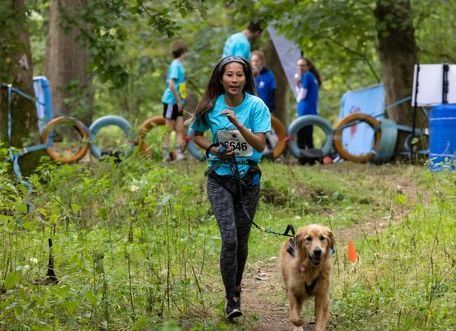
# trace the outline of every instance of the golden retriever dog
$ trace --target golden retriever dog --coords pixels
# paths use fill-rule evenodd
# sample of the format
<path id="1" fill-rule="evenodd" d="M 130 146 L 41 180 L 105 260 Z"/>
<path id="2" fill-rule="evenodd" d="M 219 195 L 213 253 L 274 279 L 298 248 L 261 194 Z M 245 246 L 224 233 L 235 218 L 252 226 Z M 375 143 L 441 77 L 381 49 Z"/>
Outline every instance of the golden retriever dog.
<path id="1" fill-rule="evenodd" d="M 332 252 L 334 248 L 334 237 L 332 232 L 328 227 L 316 224 L 312 224 L 301 228 L 297 231 L 296 235 L 282 244 L 280 251 L 280 261 L 281 271 L 290 305 L 290 320 L 294 325 L 293 330 L 303 330 L 304 321 L 301 316 L 303 301 L 308 298 L 315 297 L 315 331 L 325 330 L 329 319 L 329 301 L 330 279 L 332 267 Z"/>

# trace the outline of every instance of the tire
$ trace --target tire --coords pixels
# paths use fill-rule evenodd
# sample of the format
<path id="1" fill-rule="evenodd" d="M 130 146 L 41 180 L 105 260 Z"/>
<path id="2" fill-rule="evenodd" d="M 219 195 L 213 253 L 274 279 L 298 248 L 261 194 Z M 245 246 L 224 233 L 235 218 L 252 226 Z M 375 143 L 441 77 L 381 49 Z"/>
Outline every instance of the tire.
<path id="1" fill-rule="evenodd" d="M 150 156 L 150 146 L 147 145 L 145 141 L 145 137 L 148 132 L 157 126 L 161 126 L 165 125 L 165 119 L 161 116 L 155 116 L 149 118 L 142 123 L 139 128 L 139 136 L 138 143 L 141 153 L 147 156 Z"/>
<path id="2" fill-rule="evenodd" d="M 375 153 L 373 161 L 377 163 L 385 162 L 390 161 L 394 154 L 395 148 L 397 142 L 398 130 L 397 126 L 395 122 L 389 119 L 382 119 L 380 123 L 380 128 L 381 132 L 380 136 L 379 143 L 375 145 Z"/>
<path id="3" fill-rule="evenodd" d="M 285 126 L 281 123 L 279 119 L 272 115 L 271 116 L 271 125 L 274 133 L 274 140 L 277 140 L 271 149 L 265 150 L 262 155 L 266 157 L 272 157 L 274 160 L 283 154 L 287 146 L 287 134 Z"/>
<path id="4" fill-rule="evenodd" d="M 305 157 L 305 153 L 303 149 L 300 149 L 297 144 L 297 134 L 300 129 L 304 127 L 309 125 L 318 126 L 324 132 L 326 136 L 326 140 L 321 149 L 323 157 L 332 153 L 332 149 L 333 131 L 331 124 L 327 120 L 320 116 L 316 115 L 304 115 L 296 119 L 289 125 L 288 130 L 288 134 L 290 138 L 288 142 L 288 147 L 290 152 L 295 158 L 300 159 Z"/>
<path id="5" fill-rule="evenodd" d="M 367 124 L 374 129 L 375 134 L 374 137 L 375 141 L 373 146 L 379 146 L 381 138 L 380 122 L 372 116 L 366 114 L 360 113 L 354 113 L 349 115 L 342 119 L 334 131 L 334 148 L 336 151 L 343 159 L 351 161 L 355 163 L 365 163 L 373 160 L 375 155 L 375 151 L 374 150 L 368 153 L 356 155 L 350 154 L 344 147 L 342 141 L 342 134 L 344 128 L 351 126 L 348 124 L 353 124 L 353 122 L 363 122 Z"/>
<path id="6" fill-rule="evenodd" d="M 131 126 L 129 122 L 125 119 L 119 116 L 108 115 L 100 118 L 95 121 L 90 125 L 89 130 L 90 150 L 91 153 L 95 158 L 100 159 L 102 155 L 103 151 L 101 148 L 94 144 L 95 137 L 101 128 L 112 125 L 117 126 L 124 132 L 127 137 L 132 138 Z M 129 149 L 130 150 L 135 143 L 131 142 Z"/>
<path id="7" fill-rule="evenodd" d="M 71 117 L 60 116 L 53 119 L 47 123 L 41 134 L 41 139 L 44 144 L 48 144 L 51 146 L 47 148 L 46 147 L 46 151 L 53 160 L 63 163 L 71 163 L 76 162 L 83 158 L 87 152 L 89 148 L 89 135 L 87 127 L 81 122 L 75 118 Z M 62 124 L 72 124 L 79 132 L 81 136 L 82 140 L 82 145 L 76 153 L 64 156 L 56 152 L 52 146 L 52 136 L 50 137 L 52 130 L 57 126 Z"/>

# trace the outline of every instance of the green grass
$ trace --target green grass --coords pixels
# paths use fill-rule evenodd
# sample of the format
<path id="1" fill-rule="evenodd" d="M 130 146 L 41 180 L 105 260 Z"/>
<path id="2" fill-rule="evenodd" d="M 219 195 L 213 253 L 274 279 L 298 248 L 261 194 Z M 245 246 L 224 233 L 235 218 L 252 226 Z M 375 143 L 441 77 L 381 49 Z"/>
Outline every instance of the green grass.
<path id="1" fill-rule="evenodd" d="M 454 203 L 455 198 L 454 194 L 434 200 L 426 207 L 420 204 L 415 211 L 401 223 L 391 227 L 380 234 L 359 242 L 360 263 L 353 267 L 345 265 L 340 273 L 336 274 L 334 287 L 334 324 L 343 329 L 434 330 L 449 330 L 454 329 L 456 318 L 454 314 L 456 306 L 455 257 L 456 248 L 454 241 L 456 230 L 456 225 L 453 218 L 455 213 Z"/>
<path id="2" fill-rule="evenodd" d="M 47 161 L 32 179 L 35 189 L 32 197 L 33 211 L 27 212 L 24 204 L 26 192 L 14 183 L 1 167 L 0 241 L 0 329 L 98 329 L 175 330 L 180 324 L 184 329 L 213 330 L 251 329 L 261 312 L 248 316 L 243 323 L 234 326 L 223 322 L 223 291 L 218 268 L 220 237 L 205 194 L 204 164 L 194 161 L 166 165 L 134 156 L 117 165 L 109 162 L 58 166 Z M 413 210 L 402 223 L 390 225 L 384 232 L 356 240 L 360 258 L 355 266 L 345 260 L 345 242 L 337 242 L 336 264 L 332 286 L 332 329 L 355 330 L 449 330 L 455 323 L 455 226 L 452 217 L 455 213 L 455 175 L 451 173 L 433 176 L 419 166 L 384 166 L 344 164 L 307 167 L 264 162 L 262 198 L 255 221 L 267 228 L 281 232 L 289 222 L 297 226 L 312 222 L 329 225 L 336 231 L 356 227 L 366 222 L 390 222 L 406 209 Z M 248 265 L 276 256 L 283 237 L 277 237 L 252 229 Z M 53 254 L 59 285 L 36 285 L 45 277 L 49 258 L 48 238 L 53 238 Z M 418 182 L 421 194 L 417 202 L 408 200 L 401 186 L 408 181 Z"/>

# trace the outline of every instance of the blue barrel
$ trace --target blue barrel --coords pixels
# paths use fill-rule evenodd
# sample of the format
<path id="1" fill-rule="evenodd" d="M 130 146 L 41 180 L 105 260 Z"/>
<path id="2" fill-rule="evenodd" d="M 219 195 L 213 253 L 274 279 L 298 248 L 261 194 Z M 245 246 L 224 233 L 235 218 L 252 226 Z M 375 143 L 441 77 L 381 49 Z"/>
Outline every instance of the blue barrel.
<path id="1" fill-rule="evenodd" d="M 433 171 L 452 170 L 456 170 L 456 105 L 452 104 L 453 105 L 442 105 L 433 107 L 429 113 L 429 147 L 430 169 Z"/>

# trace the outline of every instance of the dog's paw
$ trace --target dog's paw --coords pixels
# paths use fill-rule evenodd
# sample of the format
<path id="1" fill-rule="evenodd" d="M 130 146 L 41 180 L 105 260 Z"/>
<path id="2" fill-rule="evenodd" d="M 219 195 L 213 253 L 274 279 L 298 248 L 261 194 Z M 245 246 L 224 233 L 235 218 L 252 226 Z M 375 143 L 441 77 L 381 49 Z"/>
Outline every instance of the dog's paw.
<path id="1" fill-rule="evenodd" d="M 293 326 L 293 329 L 291 330 L 296 331 L 304 331 L 304 330 L 303 326 Z"/>
<path id="2" fill-rule="evenodd" d="M 291 317 L 290 320 L 294 326 L 295 327 L 303 327 L 304 323 L 303 319 L 299 317 Z"/>

